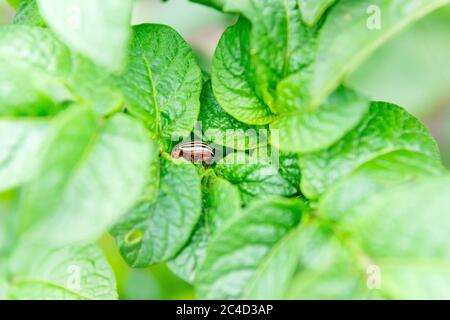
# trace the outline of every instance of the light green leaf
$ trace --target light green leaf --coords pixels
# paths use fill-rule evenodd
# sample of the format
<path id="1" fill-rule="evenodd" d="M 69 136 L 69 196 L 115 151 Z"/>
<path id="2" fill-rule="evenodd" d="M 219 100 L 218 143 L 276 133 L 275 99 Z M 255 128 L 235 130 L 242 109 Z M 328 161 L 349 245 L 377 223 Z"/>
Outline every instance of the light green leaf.
<path id="1" fill-rule="evenodd" d="M 348 177 L 341 182 L 337 184 L 327 192 L 321 200 L 320 209 L 321 214 L 328 219 L 335 221 L 344 221 L 350 213 L 352 208 L 365 201 L 372 196 L 385 191 L 389 189 L 406 183 L 419 182 L 425 178 L 448 175 L 448 173 L 439 161 L 432 159 L 427 155 L 411 151 L 401 150 L 385 154 L 367 162 L 358 168 Z"/>
<path id="2" fill-rule="evenodd" d="M 37 117 L 54 115 L 66 107 L 66 103 L 58 103 L 72 98 L 69 92 L 55 79 L 34 71 L 23 65 L 12 64 L 7 61 L 0 61 L 0 67 L 2 71 L 0 74 L 0 116 L 20 117 L 27 116 Z"/>
<path id="3" fill-rule="evenodd" d="M 125 63 L 126 51 L 129 42 L 131 17 L 134 1 L 132 0 L 110 0 L 106 1 L 98 0 L 37 0 L 42 15 L 50 28 L 66 43 L 75 50 L 85 55 L 91 59 L 96 63 L 113 71 L 121 71 Z"/>
<path id="4" fill-rule="evenodd" d="M 43 147 L 43 155 L 38 172 L 22 192 L 18 212 L 18 229 L 22 235 L 26 233 L 36 241 L 51 244 L 68 244 L 79 241 L 83 242 L 95 240 L 121 216 L 129 210 L 138 200 L 144 186 L 146 173 L 151 160 L 160 154 L 157 145 L 149 140 L 145 131 L 139 124 L 127 116 L 118 115 L 108 120 L 98 120 L 93 112 L 87 108 L 75 106 L 57 118 L 49 139 Z"/>
<path id="5" fill-rule="evenodd" d="M 445 71 L 450 69 L 450 42 L 446 40 L 450 38 L 450 30 L 448 26 L 450 19 L 450 6 L 445 6 L 422 19 L 390 40 L 380 48 L 375 51 L 373 55 L 353 72 L 346 82 L 353 88 L 368 95 L 374 101 L 387 101 L 403 106 L 412 114 L 420 118 L 432 116 L 442 104 L 441 101 L 446 101 L 450 99 L 450 73 Z M 432 51 L 432 59 L 429 58 Z"/>
<path id="6" fill-rule="evenodd" d="M 311 88 L 312 106 L 318 106 L 337 87 L 342 80 L 362 62 L 378 47 L 390 37 L 412 22 L 438 8 L 450 3 L 448 0 L 365 0 L 361 1 L 347 0 L 341 0 L 331 9 L 325 23 L 321 29 L 316 58 L 312 73 Z"/>
<path id="7" fill-rule="evenodd" d="M 7 190 L 17 187 L 28 181 L 34 174 L 38 166 L 40 150 L 46 137 L 50 127 L 48 120 L 23 120 L 2 118 L 0 121 L 0 193 Z"/>
<path id="8" fill-rule="evenodd" d="M 8 295 L 9 299 L 30 300 L 84 300 L 117 299 L 116 285 L 114 275 L 102 253 L 96 246 L 71 246 L 51 249 L 31 244 L 19 246 L 10 261 L 10 269 L 11 279 L 9 285 Z"/>
<path id="9" fill-rule="evenodd" d="M 214 94 L 221 107 L 228 113 L 236 119 L 244 123 L 261 125 L 269 123 L 273 119 L 273 115 L 271 111 L 256 91 L 255 76 L 250 55 L 250 25 L 248 21 L 244 19 L 240 19 L 237 24 L 228 28 L 224 33 L 220 40 L 213 59 L 211 77 Z"/>
<path id="10" fill-rule="evenodd" d="M 450 247 L 448 241 L 448 233 L 450 229 L 450 219 L 446 213 L 450 211 L 450 203 L 447 198 L 450 193 L 450 177 L 429 179 L 425 182 L 411 184 L 376 195 L 364 204 L 355 207 L 346 220 L 339 227 L 342 232 L 347 233 L 372 263 L 378 266 L 381 272 L 382 280 L 381 288 L 389 297 L 397 299 L 448 299 L 450 290 L 450 277 L 448 271 L 450 260 Z"/>
<path id="11" fill-rule="evenodd" d="M 186 247 L 179 253 L 175 259 L 169 262 L 169 267 L 180 277 L 189 282 L 193 282 L 198 269 L 204 258 L 209 241 L 220 229 L 225 223 L 241 213 L 241 208 L 240 197 L 238 189 L 226 180 L 212 176 L 206 176 L 203 181 L 202 187 L 203 191 L 203 212 L 202 217 L 195 231 Z"/>
<path id="12" fill-rule="evenodd" d="M 253 149 L 268 143 L 268 130 L 263 126 L 254 126 L 248 125 L 237 120 L 224 111 L 220 106 L 214 96 L 209 80 L 204 86 L 201 97 L 201 109 L 199 119 L 201 123 L 203 134 L 203 140 L 238 150 L 242 150 Z"/>
<path id="13" fill-rule="evenodd" d="M 317 151 L 328 147 L 336 142 L 359 123 L 369 108 L 369 101 L 351 90 L 341 87 L 326 100 L 324 104 L 314 111 L 306 110 L 281 115 L 270 125 L 271 131 L 278 130 L 279 141 L 275 140 L 275 146 L 284 151 L 305 153 Z M 289 83 L 290 87 L 296 83 Z"/>
<path id="14" fill-rule="evenodd" d="M 327 9 L 337 1 L 335 0 L 298 0 L 298 3 L 303 21 L 309 25 L 312 26 L 317 23 Z"/>
<path id="15" fill-rule="evenodd" d="M 65 46 L 56 40 L 48 30 L 26 26 L 14 25 L 0 27 L 0 59 L 2 64 L 10 64 L 14 70 L 21 70 L 22 77 L 24 70 L 29 70 L 31 82 L 25 83 L 25 90 L 35 90 L 36 93 L 26 93 L 33 98 L 42 96 L 42 91 L 49 85 L 46 92 L 49 97 L 56 97 L 58 101 L 63 100 L 74 100 L 92 104 L 95 109 L 102 114 L 112 113 L 122 107 L 123 99 L 121 92 L 112 82 L 110 76 L 103 70 L 94 65 L 86 59 L 72 52 Z M 13 78 L 12 86 L 1 83 L 2 91 L 9 87 L 13 93 L 17 92 L 17 87 L 13 85 L 18 82 L 19 78 Z M 71 96 L 64 92 L 57 94 L 62 88 L 66 88 L 71 94 Z M 10 93 L 6 92 L 6 97 L 15 97 Z M 38 83 L 37 79 L 42 79 L 42 83 Z M 32 102 L 22 99 L 21 101 Z"/>
<path id="16" fill-rule="evenodd" d="M 238 187 L 244 204 L 248 203 L 254 198 L 262 198 L 267 196 L 268 194 L 288 197 L 300 194 L 299 185 L 300 187 L 300 171 L 296 155 L 286 154 L 277 154 L 275 157 L 278 162 L 272 162 L 273 158 L 267 159 L 260 159 L 256 153 L 252 156 L 239 152 L 234 154 L 229 155 L 218 163 L 215 168 L 215 172 L 222 177 Z"/>
<path id="17" fill-rule="evenodd" d="M 204 262 L 198 272 L 195 283 L 200 298 L 211 299 L 273 299 L 280 298 L 289 284 L 297 263 L 297 249 L 296 228 L 299 224 L 304 206 L 300 200 L 274 199 L 254 203 L 240 216 L 233 220 L 216 235 L 210 243 Z"/>
<path id="18" fill-rule="evenodd" d="M 333 184 L 350 173 L 362 164 L 382 155 L 399 150 L 406 150 L 421 153 L 438 162 L 440 161 L 439 149 L 434 139 L 423 124 L 399 107 L 390 104 L 379 102 L 373 102 L 369 111 L 359 125 L 351 131 L 341 140 L 329 148 L 322 151 L 300 156 L 300 165 L 302 173 L 301 190 L 308 198 L 316 199 Z"/>
<path id="19" fill-rule="evenodd" d="M 199 98 L 202 86 L 202 76 L 192 51 L 188 45 L 174 30 L 167 26 L 159 25 L 145 24 L 134 27 L 133 38 L 129 54 L 129 64 L 125 74 L 117 79 L 125 95 L 128 111 L 133 115 L 143 120 L 155 136 L 160 136 L 169 140 L 174 136 L 179 137 L 185 137 L 190 133 L 198 116 L 200 108 Z"/>
<path id="20" fill-rule="evenodd" d="M 21 0 L 16 10 L 16 15 L 14 19 L 14 24 L 23 24 L 32 26 L 45 27 L 45 23 L 40 14 L 38 5 L 36 0 Z"/>
<path id="21" fill-rule="evenodd" d="M 5 300 L 7 299 L 8 289 L 7 276 L 7 272 L 6 263 L 2 261 L 1 263 L 0 261 L 0 300 Z"/>
<path id="22" fill-rule="evenodd" d="M 128 264 L 133 267 L 144 267 L 171 259 L 186 245 L 200 218 L 201 212 L 201 193 L 200 180 L 194 166 L 183 161 L 175 162 L 163 159 L 161 165 L 159 181 L 152 176 L 152 183 L 158 185 L 153 189 L 157 194 L 152 192 L 114 227 L 112 233 L 115 237 L 123 257 Z"/>
<path id="23" fill-rule="evenodd" d="M 384 298 L 378 290 L 368 290 L 366 283 L 367 276 L 347 245 L 337 237 L 332 228 L 317 221 L 309 221 L 308 223 L 304 223 L 299 231 L 298 245 L 300 257 L 299 261 L 298 272 L 292 281 L 289 289 L 286 295 L 286 299 L 319 299 L 323 300 Z"/>

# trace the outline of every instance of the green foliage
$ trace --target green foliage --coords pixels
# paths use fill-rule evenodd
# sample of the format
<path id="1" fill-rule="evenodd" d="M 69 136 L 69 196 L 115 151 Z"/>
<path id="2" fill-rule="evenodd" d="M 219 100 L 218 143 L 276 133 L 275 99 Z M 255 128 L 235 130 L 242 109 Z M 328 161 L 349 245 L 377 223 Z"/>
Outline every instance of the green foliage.
<path id="1" fill-rule="evenodd" d="M 60 38 L 71 47 L 90 58 L 95 62 L 114 71 L 121 71 L 125 62 L 126 50 L 129 41 L 131 16 L 134 0 L 110 0 L 106 2 L 101 0 L 34 0 L 38 3 L 41 14 L 45 21 Z"/>
<path id="2" fill-rule="evenodd" d="M 207 250 L 206 256 L 196 279 L 196 284 L 200 297 L 212 299 L 278 298 L 282 296 L 285 289 L 288 285 L 297 263 L 296 254 L 297 249 L 296 228 L 301 220 L 303 204 L 300 200 L 272 199 L 253 203 L 243 214 L 232 220 L 223 228 L 211 242 Z M 270 292 L 266 289 L 270 287 Z"/>
<path id="3" fill-rule="evenodd" d="M 87 246 L 72 246 L 50 249 L 33 245 L 21 245 L 10 261 L 11 267 L 15 272 L 10 275 L 11 280 L 8 286 L 8 298 L 13 299 L 24 299 L 33 300 L 45 298 L 55 300 L 72 300 L 113 299 L 117 298 L 114 275 L 106 260 L 99 249 L 93 245 Z"/>
<path id="4" fill-rule="evenodd" d="M 143 120 L 153 135 L 169 140 L 173 137 L 185 137 L 190 133 L 198 116 L 200 107 L 199 98 L 202 86 L 202 75 L 191 49 L 183 39 L 169 26 L 145 24 L 133 28 L 133 37 L 129 52 L 129 64 L 125 73 L 119 77 L 118 82 L 126 97 L 128 111 L 134 116 Z"/>
<path id="5" fill-rule="evenodd" d="M 0 26 L 0 237 L 0 299 L 116 299 L 115 278 L 107 261 L 95 243 L 106 232 L 111 231 L 124 262 L 136 269 L 164 263 L 181 278 L 193 285 L 200 299 L 331 299 L 411 299 L 448 298 L 450 287 L 448 273 L 450 249 L 447 239 L 450 228 L 449 210 L 450 176 L 442 164 L 438 146 L 424 125 L 400 107 L 386 102 L 375 102 L 342 83 L 345 77 L 382 43 L 405 26 L 450 1 L 446 0 L 374 0 L 370 1 L 342 0 L 198 0 L 194 1 L 240 15 L 237 23 L 226 29 L 212 59 L 211 79 L 203 75 L 191 47 L 169 26 L 146 24 L 130 27 L 133 0 L 92 1 L 84 0 L 11 0 L 17 11 L 14 25 Z M 198 135 L 215 147 L 217 157 L 211 166 L 196 165 L 170 155 L 174 144 Z"/>
<path id="6" fill-rule="evenodd" d="M 146 198 L 114 228 L 113 232 L 125 260 L 133 267 L 143 267 L 171 259 L 179 252 L 189 239 L 200 217 L 201 211 L 201 197 L 200 180 L 194 167 L 183 162 L 179 163 L 174 163 L 169 160 L 162 160 L 158 180 L 158 176 L 149 177 L 154 181 L 150 182 L 156 185 L 157 191 L 146 192 Z"/>

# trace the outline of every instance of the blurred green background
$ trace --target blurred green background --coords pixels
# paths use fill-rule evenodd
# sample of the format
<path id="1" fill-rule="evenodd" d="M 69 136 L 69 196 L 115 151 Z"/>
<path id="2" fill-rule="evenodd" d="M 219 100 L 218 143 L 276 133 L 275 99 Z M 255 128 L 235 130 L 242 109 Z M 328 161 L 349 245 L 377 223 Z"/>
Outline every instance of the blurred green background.
<path id="1" fill-rule="evenodd" d="M 450 168 L 450 5 L 423 19 L 392 39 L 372 55 L 370 59 L 351 75 L 347 81 L 348 85 L 363 92 L 373 99 L 388 101 L 402 106 L 426 123 L 439 143 L 446 166 Z M 158 0 L 139 0 L 136 4 L 133 20 L 134 25 L 145 22 L 168 24 L 177 30 L 194 48 L 204 69 L 208 70 L 210 61 L 217 43 L 225 27 L 233 22 L 234 16 L 222 14 L 212 9 L 184 0 L 171 0 L 165 3 Z M 101 243 L 116 274 L 118 288 L 121 299 L 195 299 L 192 287 L 175 276 L 163 265 L 141 270 L 134 270 L 126 266 L 110 236 L 105 235 Z M 0 0 L 0 25 L 11 23 L 14 13 L 7 5 L 5 0 Z"/>

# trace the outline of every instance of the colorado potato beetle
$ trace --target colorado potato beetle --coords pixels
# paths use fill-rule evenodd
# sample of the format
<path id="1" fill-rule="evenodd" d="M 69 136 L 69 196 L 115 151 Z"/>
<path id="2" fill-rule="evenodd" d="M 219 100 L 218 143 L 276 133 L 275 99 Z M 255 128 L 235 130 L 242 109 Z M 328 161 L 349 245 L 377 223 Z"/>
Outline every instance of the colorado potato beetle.
<path id="1" fill-rule="evenodd" d="M 208 145 L 201 141 L 188 141 L 190 142 L 185 142 L 178 145 L 172 150 L 171 154 L 172 158 L 177 159 L 182 157 L 188 161 L 190 161 L 194 163 L 198 163 L 211 164 L 213 160 L 214 156 L 214 150 Z"/>

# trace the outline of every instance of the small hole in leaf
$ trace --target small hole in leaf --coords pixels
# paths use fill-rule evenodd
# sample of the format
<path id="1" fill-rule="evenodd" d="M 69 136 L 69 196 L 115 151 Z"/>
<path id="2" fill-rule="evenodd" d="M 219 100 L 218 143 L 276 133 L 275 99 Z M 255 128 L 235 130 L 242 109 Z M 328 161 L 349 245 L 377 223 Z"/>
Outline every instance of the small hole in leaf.
<path id="1" fill-rule="evenodd" d="M 143 233 L 140 231 L 131 230 L 125 237 L 125 242 L 127 245 L 131 245 L 136 244 L 142 241 L 143 237 Z"/>

